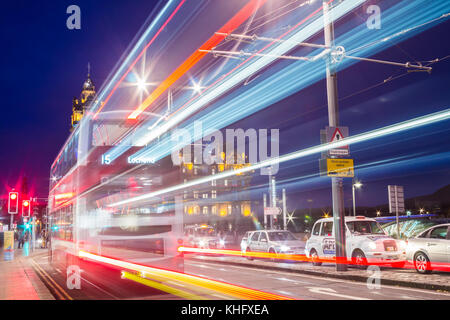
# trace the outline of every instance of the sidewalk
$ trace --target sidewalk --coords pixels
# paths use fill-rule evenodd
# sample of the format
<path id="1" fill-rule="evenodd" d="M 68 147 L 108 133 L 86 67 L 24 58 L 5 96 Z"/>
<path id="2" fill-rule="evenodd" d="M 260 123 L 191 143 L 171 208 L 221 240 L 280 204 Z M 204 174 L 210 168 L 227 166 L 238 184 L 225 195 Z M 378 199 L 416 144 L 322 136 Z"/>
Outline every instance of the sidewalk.
<path id="1" fill-rule="evenodd" d="M 324 264 L 321 266 L 314 266 L 308 262 L 293 263 L 275 262 L 259 259 L 251 261 L 243 257 L 207 256 L 186 254 L 185 257 L 193 260 L 207 262 L 212 262 L 271 270 L 300 273 L 315 276 L 334 278 L 363 282 L 367 282 L 368 278 L 374 274 L 367 270 L 361 270 L 351 267 L 345 272 L 336 271 L 334 264 Z M 425 275 L 417 273 L 414 269 L 408 268 L 402 269 L 381 268 L 381 284 L 442 291 L 450 292 L 450 272 L 435 272 Z"/>
<path id="2" fill-rule="evenodd" d="M 0 300 L 55 300 L 53 296 L 32 268 L 30 261 L 32 257 L 41 253 L 41 249 L 38 249 L 28 256 L 24 256 L 24 253 L 27 254 L 23 249 L 15 249 L 13 261 L 4 261 L 4 252 L 0 251 Z"/>

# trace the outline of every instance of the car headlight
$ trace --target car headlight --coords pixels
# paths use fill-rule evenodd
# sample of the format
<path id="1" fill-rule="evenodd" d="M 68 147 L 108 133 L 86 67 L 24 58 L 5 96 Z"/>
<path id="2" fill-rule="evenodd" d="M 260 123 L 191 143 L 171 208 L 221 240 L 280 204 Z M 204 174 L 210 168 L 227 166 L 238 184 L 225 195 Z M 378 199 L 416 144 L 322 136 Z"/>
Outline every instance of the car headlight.
<path id="1" fill-rule="evenodd" d="M 219 242 L 220 245 L 223 246 L 225 245 L 225 241 L 222 239 L 220 239 Z"/>
<path id="2" fill-rule="evenodd" d="M 205 241 L 201 240 L 199 242 L 199 246 L 204 246 L 205 245 Z"/>
<path id="3" fill-rule="evenodd" d="M 377 247 L 375 242 L 370 242 L 368 245 L 369 248 L 373 250 L 377 249 L 375 248 Z"/>
<path id="4" fill-rule="evenodd" d="M 285 251 L 291 250 L 290 249 L 290 247 L 284 245 L 280 247 L 280 250 L 284 252 Z"/>

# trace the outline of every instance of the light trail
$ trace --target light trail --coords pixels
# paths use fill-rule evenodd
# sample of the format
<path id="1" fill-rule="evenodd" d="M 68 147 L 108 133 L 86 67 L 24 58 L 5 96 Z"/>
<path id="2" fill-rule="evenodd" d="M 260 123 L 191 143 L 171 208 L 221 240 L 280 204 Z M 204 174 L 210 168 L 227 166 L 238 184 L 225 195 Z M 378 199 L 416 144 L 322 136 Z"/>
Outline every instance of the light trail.
<path id="1" fill-rule="evenodd" d="M 165 28 L 186 1 L 187 0 L 181 0 L 181 1 L 172 13 L 147 44 L 135 59 L 129 66 L 127 70 L 117 82 L 105 100 L 95 112 L 93 118 L 95 119 L 107 103 L 113 94 L 117 89 L 122 82 L 129 73 L 151 45 Z M 108 86 L 109 86 L 121 71 L 127 63 L 128 59 L 133 55 L 135 50 L 139 47 L 142 41 L 147 37 L 147 33 L 149 33 L 153 28 L 167 9 L 168 9 L 173 1 L 170 1 L 147 30 L 146 34 L 142 36 L 138 43 L 130 54 L 125 62 L 124 62 L 114 78 Z M 98 100 L 100 102 L 102 98 L 104 90 Z M 94 110 L 95 106 L 94 104 L 93 108 Z"/>
<path id="2" fill-rule="evenodd" d="M 202 58 L 208 54 L 205 52 L 201 52 L 197 50 L 186 60 L 167 78 L 137 107 L 138 108 L 128 116 L 128 119 L 135 119 L 146 109 L 171 86 L 180 78 L 184 75 L 202 59 Z M 251 0 L 231 19 L 218 31 L 224 35 L 220 35 L 216 33 L 201 46 L 200 49 L 209 50 L 216 46 L 225 39 L 227 34 L 232 32 L 248 19 L 254 12 L 264 5 L 267 0 Z"/>
<path id="3" fill-rule="evenodd" d="M 126 73 L 120 79 L 116 84 L 108 96 L 104 103 L 100 105 L 99 109 L 95 110 L 99 102 L 101 102 L 104 96 L 111 86 L 116 80 L 119 75 L 125 67 L 129 62 L 131 58 L 160 21 L 163 16 L 169 11 L 175 1 L 176 0 L 170 0 L 157 16 L 141 37 L 132 50 L 113 77 L 107 84 L 105 89 L 102 89 L 98 97 L 95 101 L 91 108 L 95 118 L 98 116 L 99 112 L 103 109 L 107 102 L 123 80 L 130 71 L 131 71 L 132 67 L 130 67 Z M 80 124 L 71 134 L 67 140 L 68 142 L 75 137 L 77 140 L 76 135 L 80 126 Z M 52 169 L 61 156 L 61 155 L 64 150 L 64 146 L 58 154 L 58 155 L 52 164 Z M 182 1 L 175 9 L 175 10 L 169 18 L 172 19 L 174 14 L 178 11 L 180 7 L 186 0 L 182 0 Z M 140 57 L 143 54 L 151 43 L 140 53 Z M 132 66 L 136 65 L 138 58 L 132 64 Z M 82 122 L 86 121 L 88 117 L 82 118 Z M 164 27 L 170 21 L 166 20 Z"/>
<path id="4" fill-rule="evenodd" d="M 173 186 L 153 192 L 134 197 L 108 205 L 110 207 L 119 206 L 136 202 L 153 198 L 161 195 L 188 188 L 213 181 L 252 171 L 270 166 L 312 155 L 348 145 L 364 142 L 371 140 L 417 128 L 423 126 L 450 119 L 450 108 L 445 110 L 399 123 L 346 138 L 339 141 L 312 147 L 297 151 L 275 158 L 266 160 L 250 166 L 234 170 L 230 170 L 210 176 L 190 181 L 186 183 Z"/>
<path id="5" fill-rule="evenodd" d="M 276 56 L 283 55 L 291 50 L 296 46 L 292 44 L 302 42 L 323 29 L 323 20 L 317 19 L 288 38 L 289 41 L 281 43 L 271 42 L 257 52 L 258 54 L 277 44 L 279 45 L 267 52 L 272 57 L 266 56 L 261 58 L 246 66 L 245 65 L 257 56 L 251 56 L 214 82 L 198 95 L 190 100 L 177 110 L 174 114 L 170 115 L 169 120 L 137 140 L 136 145 L 141 146 L 147 144 L 163 134 L 190 116 L 221 95 L 233 88 L 239 83 L 261 70 L 276 60 Z M 340 4 L 333 8 L 330 15 L 336 20 L 364 2 L 364 0 L 352 0 Z M 304 24 L 322 10 L 321 6 L 279 37 L 279 39 L 282 39 L 300 26 Z M 234 72 L 240 68 L 239 72 Z M 334 0 L 329 1 L 329 3 L 333 2 Z"/>
<path id="6" fill-rule="evenodd" d="M 206 300 L 206 298 L 186 291 L 171 287 L 162 283 L 157 282 L 152 280 L 146 279 L 135 274 L 130 273 L 122 270 L 121 276 L 123 279 L 127 279 L 159 290 L 188 300 Z"/>
<path id="7" fill-rule="evenodd" d="M 209 289 L 227 294 L 241 299 L 254 300 L 288 300 L 293 298 L 273 294 L 257 290 L 222 282 L 201 277 L 163 269 L 140 265 L 134 263 L 106 257 L 80 250 L 79 253 L 79 257 L 111 265 L 125 269 L 135 271 L 150 276 L 162 277 L 171 280 L 178 281 L 199 287 Z"/>
<path id="8" fill-rule="evenodd" d="M 304 88 L 322 78 L 324 74 L 324 67 L 320 64 L 298 62 L 291 64 L 238 96 L 229 101 L 219 102 L 210 107 L 212 111 L 200 119 L 205 132 L 217 130 L 251 115 L 258 111 L 276 103 L 287 96 Z M 350 49 L 373 39 L 384 38 L 399 30 L 403 30 L 406 25 L 424 22 L 434 16 L 441 16 L 443 11 L 449 10 L 442 2 L 435 5 L 427 11 L 416 11 L 426 2 L 420 1 L 420 3 L 410 3 L 406 5 L 397 5 L 386 12 L 383 21 L 386 25 L 392 26 L 375 33 L 371 32 L 365 26 L 360 26 L 350 34 L 345 34 L 337 39 L 336 43 Z M 168 150 L 172 150 L 170 137 L 158 141 L 158 145 L 152 145 L 138 152 L 130 157 L 142 160 L 149 158 L 157 160 L 168 154 Z M 169 122 L 142 137 L 141 141 L 137 140 L 141 145 L 150 141 L 160 136 L 171 128 L 171 123 Z M 360 55 L 369 56 L 384 49 L 387 44 L 381 43 L 375 48 L 366 48 Z M 339 65 L 340 70 L 352 65 L 356 61 L 346 60 Z M 194 125 L 190 124 L 185 127 L 191 134 L 193 141 L 202 137 L 192 135 Z M 405 33 L 399 41 L 413 35 L 412 33 Z M 187 111 L 186 116 L 179 121 L 182 121 L 190 115 Z M 239 108 L 243 104 L 247 108 Z M 295 46 L 295 41 L 290 44 Z"/>

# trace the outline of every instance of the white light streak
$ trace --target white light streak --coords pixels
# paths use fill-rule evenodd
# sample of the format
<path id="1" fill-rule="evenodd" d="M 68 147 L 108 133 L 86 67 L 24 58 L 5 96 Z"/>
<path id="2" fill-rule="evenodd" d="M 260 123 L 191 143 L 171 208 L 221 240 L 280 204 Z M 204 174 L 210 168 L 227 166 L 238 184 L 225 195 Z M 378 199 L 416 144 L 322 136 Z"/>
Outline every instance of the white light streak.
<path id="1" fill-rule="evenodd" d="M 201 184 L 208 183 L 214 180 L 218 180 L 234 176 L 234 175 L 249 172 L 276 164 L 285 162 L 327 151 L 331 149 L 362 142 L 417 128 L 426 125 L 441 121 L 450 119 L 450 108 L 445 110 L 392 125 L 377 129 L 340 140 L 336 142 L 320 145 L 297 151 L 275 158 L 271 158 L 253 165 L 239 169 L 227 171 L 210 176 L 190 181 L 186 183 L 173 186 L 153 192 L 145 194 L 108 205 L 114 207 L 154 198 L 161 195 L 195 186 Z"/>

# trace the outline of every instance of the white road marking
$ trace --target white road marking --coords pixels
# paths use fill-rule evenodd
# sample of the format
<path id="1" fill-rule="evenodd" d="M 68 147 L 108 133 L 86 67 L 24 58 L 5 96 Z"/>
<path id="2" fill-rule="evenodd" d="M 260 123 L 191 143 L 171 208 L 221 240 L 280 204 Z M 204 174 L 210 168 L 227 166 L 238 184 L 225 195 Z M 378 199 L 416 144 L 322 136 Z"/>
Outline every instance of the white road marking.
<path id="1" fill-rule="evenodd" d="M 285 291 L 279 290 L 275 290 L 278 292 L 285 295 L 292 295 L 294 294 Z"/>
<path id="2" fill-rule="evenodd" d="M 334 296 L 337 297 L 339 297 L 347 299 L 356 300 L 369 300 L 371 299 L 359 297 L 346 295 L 340 294 L 338 293 L 334 290 L 330 288 L 312 287 L 308 287 L 309 291 L 315 293 Z"/>
<path id="3" fill-rule="evenodd" d="M 275 279 L 283 281 L 292 282 L 298 284 L 314 284 L 310 282 L 300 281 L 302 280 L 296 280 L 285 278 L 277 278 Z"/>
<path id="4" fill-rule="evenodd" d="M 83 280 L 100 291 L 101 291 L 106 294 L 115 299 L 116 300 L 120 300 L 119 298 L 105 290 L 99 287 L 86 279 L 82 277 L 80 278 Z"/>

